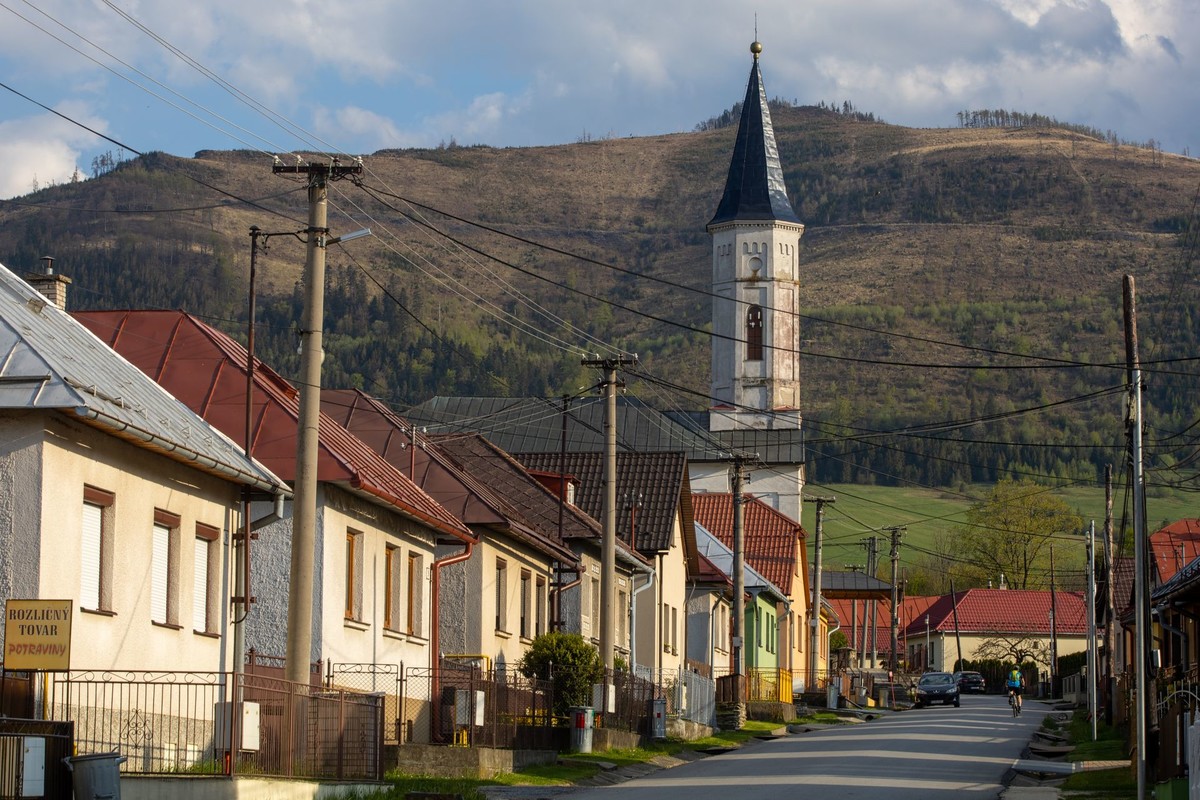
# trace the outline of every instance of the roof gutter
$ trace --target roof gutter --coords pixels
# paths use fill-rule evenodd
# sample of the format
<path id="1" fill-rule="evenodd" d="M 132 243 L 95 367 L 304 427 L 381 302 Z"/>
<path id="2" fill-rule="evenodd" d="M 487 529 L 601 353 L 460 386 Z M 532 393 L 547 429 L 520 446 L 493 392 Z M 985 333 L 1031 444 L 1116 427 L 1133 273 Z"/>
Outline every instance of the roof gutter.
<path id="1" fill-rule="evenodd" d="M 74 410 L 75 414 L 100 426 L 110 429 L 119 434 L 127 434 L 133 438 L 162 450 L 179 460 L 196 465 L 200 469 L 220 476 L 237 483 L 248 485 L 274 495 L 286 496 L 291 494 L 286 485 L 270 481 L 259 475 L 216 460 L 100 411 L 84 406 L 76 406 Z"/>

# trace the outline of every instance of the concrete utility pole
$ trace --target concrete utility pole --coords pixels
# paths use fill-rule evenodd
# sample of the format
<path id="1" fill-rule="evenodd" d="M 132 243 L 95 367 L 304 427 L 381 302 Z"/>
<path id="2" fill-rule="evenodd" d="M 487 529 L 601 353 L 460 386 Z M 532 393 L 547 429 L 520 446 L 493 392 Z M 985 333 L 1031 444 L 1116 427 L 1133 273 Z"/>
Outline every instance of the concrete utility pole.
<path id="1" fill-rule="evenodd" d="M 1052 543 L 1049 548 L 1050 562 L 1050 659 L 1050 697 L 1054 698 L 1055 681 L 1057 674 L 1057 605 L 1056 600 L 1054 548 Z"/>
<path id="2" fill-rule="evenodd" d="M 1138 352 L 1134 278 L 1127 274 L 1124 279 L 1123 304 L 1126 337 L 1127 379 L 1129 390 L 1129 407 L 1127 422 L 1131 453 L 1135 566 L 1135 643 L 1133 659 L 1136 678 L 1136 749 L 1137 799 L 1142 800 L 1146 797 L 1148 675 L 1149 593 L 1146 546 L 1144 478 L 1142 459 L 1142 409 L 1141 376 Z"/>
<path id="3" fill-rule="evenodd" d="M 1088 627 L 1087 650 L 1088 705 L 1092 740 L 1096 741 L 1098 733 L 1097 724 L 1097 693 L 1098 689 L 1097 674 L 1096 639 L 1097 634 L 1096 625 L 1095 545 L 1095 524 L 1093 519 L 1087 531 L 1086 551 L 1087 569 L 1087 621 Z"/>
<path id="4" fill-rule="evenodd" d="M 819 643 L 819 628 L 822 599 L 821 587 L 822 581 L 822 558 L 824 505 L 837 502 L 835 497 L 816 497 L 811 499 L 816 502 L 813 584 L 810 612 L 810 640 L 808 690 L 813 691 L 817 684 L 817 678 Z"/>
<path id="5" fill-rule="evenodd" d="M 898 607 L 899 603 L 898 592 L 898 569 L 899 551 L 901 535 L 906 531 L 906 526 L 894 526 L 883 529 L 891 533 L 891 547 L 890 551 L 891 563 L 891 653 L 890 668 L 894 673 L 898 668 Z"/>
<path id="6" fill-rule="evenodd" d="M 1115 562 L 1113 544 L 1113 503 L 1112 464 L 1107 464 L 1105 470 L 1105 496 L 1104 547 L 1105 601 L 1106 616 L 1105 635 L 1105 664 L 1106 686 L 1105 721 L 1111 725 L 1115 711 L 1116 681 L 1116 667 L 1115 648 L 1116 634 L 1115 583 Z"/>
<path id="7" fill-rule="evenodd" d="M 617 510 L 617 447 L 616 396 L 618 385 L 616 373 L 618 368 L 637 364 L 639 359 L 635 356 L 628 357 L 584 359 L 581 365 L 600 369 L 605 373 L 604 382 L 606 409 L 604 427 L 605 440 L 604 487 L 602 518 L 603 531 L 601 560 L 600 637 L 600 652 L 606 672 L 605 685 L 609 683 L 614 666 L 615 626 L 615 597 L 616 575 L 615 565 Z"/>
<path id="8" fill-rule="evenodd" d="M 878 666 L 877 647 L 877 599 L 864 600 L 864 656 L 867 649 L 867 638 L 869 630 L 871 656 L 870 661 L 872 670 Z M 867 575 L 871 578 L 877 578 L 878 566 L 878 537 L 873 535 L 861 541 L 867 552 Z"/>
<path id="9" fill-rule="evenodd" d="M 733 663 L 734 674 L 739 676 L 744 674 L 745 583 L 744 576 L 745 563 L 744 550 L 744 506 L 743 497 L 744 461 L 739 457 L 734 457 L 731 474 L 731 488 L 733 515 L 733 615 L 735 626 L 732 633 Z M 736 701 L 741 703 L 744 699 L 739 696 Z"/>
<path id="10" fill-rule="evenodd" d="M 328 240 L 327 215 L 327 182 L 362 172 L 362 165 L 341 166 L 335 159 L 331 164 L 316 163 L 288 166 L 276 162 L 273 173 L 305 174 L 308 179 L 309 223 L 307 230 L 307 255 L 304 274 L 305 303 L 301 325 L 301 369 L 296 471 L 294 489 L 291 561 L 288 600 L 288 620 L 285 677 L 290 682 L 308 684 L 312 655 L 312 622 L 317 482 L 317 455 L 319 434 L 325 259 L 326 246 L 339 240 Z"/>

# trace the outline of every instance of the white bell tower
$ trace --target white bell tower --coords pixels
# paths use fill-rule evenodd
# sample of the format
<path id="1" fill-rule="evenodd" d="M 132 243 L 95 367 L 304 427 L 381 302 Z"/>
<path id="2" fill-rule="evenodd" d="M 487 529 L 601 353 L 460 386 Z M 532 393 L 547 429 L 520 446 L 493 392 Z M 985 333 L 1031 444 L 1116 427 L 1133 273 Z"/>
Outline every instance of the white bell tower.
<path id="1" fill-rule="evenodd" d="M 759 65 L 762 45 L 755 41 L 751 47 L 754 59 L 724 193 L 714 218 L 707 225 L 713 244 L 713 287 L 712 396 L 716 401 L 709 414 L 711 431 L 800 429 L 799 296 L 798 247 L 804 228 L 788 199 Z"/>

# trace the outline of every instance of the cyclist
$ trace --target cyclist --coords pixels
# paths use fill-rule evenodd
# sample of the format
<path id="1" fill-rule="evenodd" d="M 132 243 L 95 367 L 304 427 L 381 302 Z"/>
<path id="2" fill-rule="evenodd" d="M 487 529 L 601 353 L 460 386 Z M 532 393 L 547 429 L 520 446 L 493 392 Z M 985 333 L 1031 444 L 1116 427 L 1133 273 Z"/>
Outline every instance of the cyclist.
<path id="1" fill-rule="evenodd" d="M 1010 703 L 1014 705 L 1016 713 L 1020 714 L 1022 700 L 1021 700 L 1024 683 L 1024 679 L 1022 674 L 1018 668 L 1014 666 L 1007 675 L 1006 682 L 1006 686 L 1010 699 Z"/>

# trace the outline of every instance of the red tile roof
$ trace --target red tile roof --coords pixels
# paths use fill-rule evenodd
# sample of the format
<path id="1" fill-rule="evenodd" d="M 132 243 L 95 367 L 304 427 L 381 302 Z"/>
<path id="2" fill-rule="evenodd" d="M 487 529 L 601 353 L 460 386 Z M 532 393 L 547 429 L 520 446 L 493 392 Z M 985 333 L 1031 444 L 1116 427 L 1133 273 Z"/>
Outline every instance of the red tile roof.
<path id="1" fill-rule="evenodd" d="M 748 564 L 782 590 L 790 593 L 794 591 L 793 584 L 798 582 L 796 575 L 797 540 L 803 541 L 805 533 L 799 523 L 750 495 L 746 495 L 744 507 L 745 557 Z M 713 493 L 702 492 L 691 495 L 695 520 L 720 540 L 727 547 L 733 547 L 733 495 L 729 493 Z"/>
<path id="2" fill-rule="evenodd" d="M 1181 569 L 1200 554 L 1200 519 L 1186 518 L 1172 523 L 1151 534 L 1150 543 L 1158 578 L 1157 583 L 1165 583 Z"/>
<path id="3" fill-rule="evenodd" d="M 238 443 L 245 443 L 247 352 L 239 343 L 188 314 L 176 311 L 99 311 L 73 313 L 77 320 L 203 418 Z M 319 421 L 318 479 L 377 497 L 404 514 L 442 532 L 464 540 L 475 538 L 462 522 L 360 440 L 324 414 Z M 295 481 L 299 393 L 281 376 L 255 358 L 252 440 L 253 456 L 285 480 Z"/>
<path id="4" fill-rule="evenodd" d="M 1051 592 L 1045 590 L 985 589 L 976 588 L 957 593 L 957 623 L 959 632 L 976 634 L 999 633 L 1021 633 L 1044 636 L 1050 633 Z M 1060 591 L 1055 593 L 1056 616 L 1055 625 L 1058 634 L 1071 635 L 1086 635 L 1086 607 L 1081 593 Z M 931 630 L 952 633 L 956 630 L 951 595 L 943 595 L 928 607 Z M 925 633 L 924 614 L 907 625 L 906 634 L 912 636 Z"/>
<path id="5" fill-rule="evenodd" d="M 856 651 L 861 645 L 864 612 L 867 616 L 868 639 L 867 650 L 871 650 L 870 631 L 872 615 L 870 611 L 870 604 L 865 601 L 843 598 L 827 599 L 838 615 L 841 630 L 851 641 Z M 921 633 L 924 631 L 924 614 L 926 609 L 940 598 L 915 596 L 901 600 L 899 611 L 899 631 L 902 636 L 905 629 L 919 620 Z M 873 615 L 876 641 L 875 651 L 879 653 L 891 653 L 890 635 L 891 615 L 890 602 L 877 601 Z"/>

